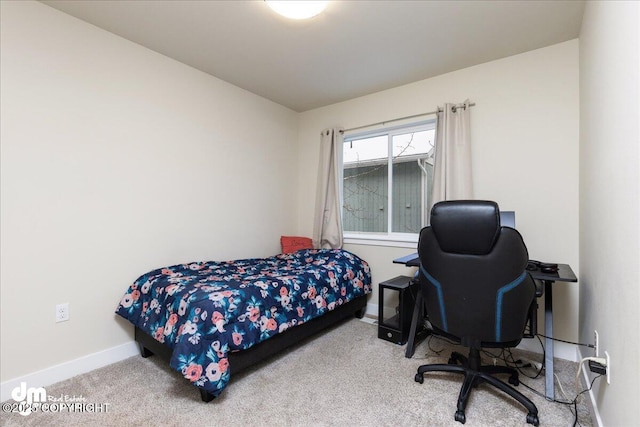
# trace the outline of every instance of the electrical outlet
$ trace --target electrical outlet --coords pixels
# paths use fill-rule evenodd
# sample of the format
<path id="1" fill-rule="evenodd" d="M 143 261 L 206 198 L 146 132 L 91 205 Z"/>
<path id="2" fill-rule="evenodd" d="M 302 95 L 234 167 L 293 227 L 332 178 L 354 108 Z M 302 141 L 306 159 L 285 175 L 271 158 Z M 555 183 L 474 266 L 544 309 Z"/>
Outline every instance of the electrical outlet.
<path id="1" fill-rule="evenodd" d="M 70 320 L 69 319 L 69 303 L 63 303 L 61 304 L 57 304 L 55 310 L 55 318 L 56 322 L 61 322 Z"/>
<path id="2" fill-rule="evenodd" d="M 595 342 L 594 347 L 595 357 L 599 357 L 599 335 L 597 330 L 594 330 L 594 340 Z"/>
<path id="3" fill-rule="evenodd" d="M 606 362 L 606 372 L 607 384 L 610 384 L 611 382 L 611 365 L 609 353 L 606 351 L 603 353 L 605 354 Z"/>

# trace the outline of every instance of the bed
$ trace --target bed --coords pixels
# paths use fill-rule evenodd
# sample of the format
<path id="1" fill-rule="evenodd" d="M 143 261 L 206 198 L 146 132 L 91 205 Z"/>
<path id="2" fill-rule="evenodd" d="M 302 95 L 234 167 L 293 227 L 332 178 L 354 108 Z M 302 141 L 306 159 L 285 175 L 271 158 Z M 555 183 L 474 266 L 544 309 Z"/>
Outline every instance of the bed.
<path id="1" fill-rule="evenodd" d="M 127 289 L 115 312 L 135 325 L 135 340 L 139 343 L 143 358 L 155 354 L 169 360 L 169 365 L 199 389 L 203 401 L 210 401 L 221 393 L 229 382 L 231 373 L 236 373 L 326 328 L 347 317 L 364 315 L 367 295 L 372 292 L 370 268 L 366 262 L 347 250 L 309 249 L 269 257 L 219 262 L 193 262 L 156 269 L 141 276 Z"/>

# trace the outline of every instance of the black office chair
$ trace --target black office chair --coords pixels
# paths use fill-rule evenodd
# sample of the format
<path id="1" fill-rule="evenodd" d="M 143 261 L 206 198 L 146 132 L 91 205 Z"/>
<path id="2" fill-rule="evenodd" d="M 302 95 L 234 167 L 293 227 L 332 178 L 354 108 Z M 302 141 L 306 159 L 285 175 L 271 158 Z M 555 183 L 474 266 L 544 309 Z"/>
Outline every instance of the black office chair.
<path id="1" fill-rule="evenodd" d="M 481 365 L 480 350 L 484 348 L 514 348 L 522 339 L 527 321 L 535 306 L 535 284 L 527 272 L 528 252 L 520 234 L 515 229 L 500 226 L 499 209 L 497 203 L 486 201 L 448 201 L 435 204 L 431 212 L 431 225 L 421 230 L 418 246 L 420 262 L 420 282 L 428 318 L 435 334 L 443 336 L 469 348 L 469 357 L 453 352 L 447 364 L 433 364 L 420 366 L 415 377 L 416 382 L 423 383 L 425 372 L 453 372 L 463 374 L 465 378 L 458 398 L 455 420 L 464 424 L 466 420 L 465 409 L 472 389 L 485 382 L 508 394 L 522 404 L 528 411 L 526 422 L 539 426 L 538 411 L 532 401 L 506 383 L 496 378 L 491 374 L 508 374 L 510 383 L 517 386 L 519 382 L 517 370 L 504 366 Z"/>

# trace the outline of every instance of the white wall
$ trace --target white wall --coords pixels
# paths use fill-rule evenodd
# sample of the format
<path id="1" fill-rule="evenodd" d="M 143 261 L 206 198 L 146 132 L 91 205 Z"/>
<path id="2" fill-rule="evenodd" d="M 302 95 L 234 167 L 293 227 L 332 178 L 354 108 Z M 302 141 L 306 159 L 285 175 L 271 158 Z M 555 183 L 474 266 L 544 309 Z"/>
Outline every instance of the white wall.
<path id="1" fill-rule="evenodd" d="M 468 98 L 477 105 L 471 109 L 472 163 L 476 198 L 496 200 L 503 210 L 516 210 L 516 226 L 524 236 L 531 258 L 570 264 L 578 272 L 578 112 L 579 106 L 578 83 L 578 41 L 574 40 L 545 48 L 464 69 L 404 86 L 300 114 L 299 213 L 300 234 L 311 235 L 319 140 L 321 129 L 337 126 L 350 128 L 431 111 L 446 102 L 461 102 Z M 575 284 L 557 283 L 554 290 L 555 312 L 555 336 L 570 340 L 577 340 L 579 286 Z M 412 249 L 369 247 L 347 244 L 348 249 L 370 261 L 375 283 L 411 271 L 391 263 L 392 258 L 410 253 Z M 575 360 L 575 350 L 558 345 L 556 355 Z M 377 291 L 370 302 L 377 303 Z"/>
<path id="2" fill-rule="evenodd" d="M 113 313 L 126 287 L 144 272 L 163 265 L 189 261 L 271 255 L 279 251 L 279 236 L 296 232 L 296 185 L 285 165 L 296 163 L 297 113 L 36 2 L 1 2 L 1 8 L 1 279 L 1 380 L 5 381 L 132 341 L 132 328 Z M 55 303 L 70 302 L 71 321 L 54 323 Z"/>
<path id="3" fill-rule="evenodd" d="M 469 98 L 478 105 L 472 109 L 473 162 L 476 197 L 497 200 L 503 209 L 516 210 L 518 227 L 524 235 L 532 258 L 569 263 L 578 272 L 578 42 L 573 41 L 499 60 L 298 115 L 289 110 L 36 2 L 1 2 L 1 210 L 1 381 L 5 381 L 131 341 L 130 327 L 112 313 L 125 288 L 142 272 L 169 263 L 199 259 L 227 259 L 276 253 L 280 234 L 311 235 L 320 130 L 333 126 L 352 127 L 428 111 L 445 102 L 459 102 Z M 578 339 L 578 285 L 561 283 L 556 286 L 556 337 Z M 407 253 L 410 249 L 351 245 L 346 246 L 372 264 L 375 283 L 411 271 L 390 261 Z M 54 305 L 61 302 L 71 303 L 71 321 L 57 324 L 53 320 Z"/>
<path id="4" fill-rule="evenodd" d="M 640 345 L 638 340 L 640 325 L 639 309 L 640 297 L 640 129 L 640 39 L 640 4 L 636 2 L 587 2 L 580 37 L 580 334 L 582 341 L 593 341 L 593 331 L 598 329 L 600 340 L 600 356 L 607 350 L 611 358 L 611 385 L 601 380 L 596 381 L 592 396 L 599 410 L 600 424 L 610 426 L 638 425 L 637 405 L 640 400 Z M 587 356 L 593 355 L 589 350 L 582 353 Z"/>

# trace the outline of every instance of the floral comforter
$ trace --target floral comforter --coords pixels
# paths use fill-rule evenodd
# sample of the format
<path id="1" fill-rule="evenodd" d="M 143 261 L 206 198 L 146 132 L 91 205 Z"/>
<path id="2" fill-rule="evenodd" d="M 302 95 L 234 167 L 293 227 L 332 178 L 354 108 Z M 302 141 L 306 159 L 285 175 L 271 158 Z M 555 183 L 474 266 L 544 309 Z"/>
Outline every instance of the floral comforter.
<path id="1" fill-rule="evenodd" d="M 250 259 L 222 262 L 196 262 L 171 266 L 146 273 L 131 285 L 121 300 L 115 312 L 173 350 L 170 366 L 192 382 L 215 396 L 221 392 L 229 381 L 230 373 L 227 356 L 229 352 L 246 349 L 281 332 L 319 316 L 357 297 L 372 292 L 369 266 L 365 261 L 344 250 L 324 250 L 304 250 L 263 259 Z"/>

